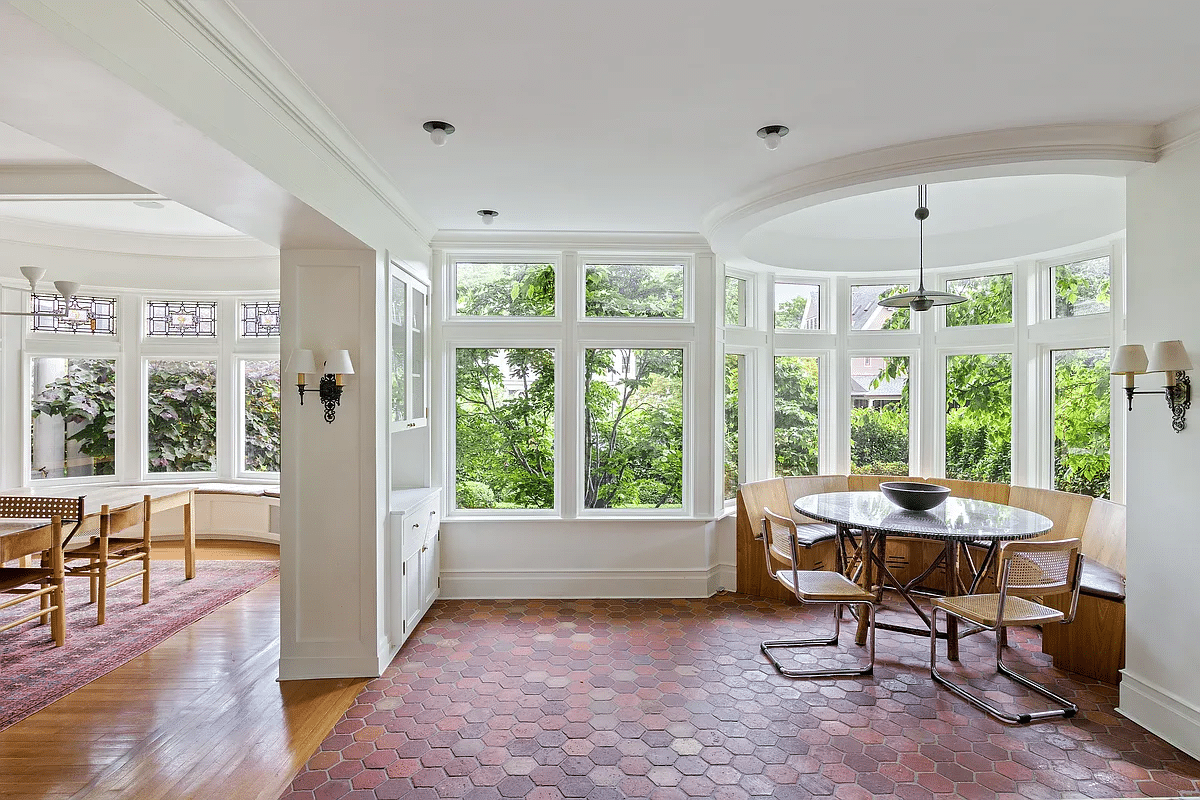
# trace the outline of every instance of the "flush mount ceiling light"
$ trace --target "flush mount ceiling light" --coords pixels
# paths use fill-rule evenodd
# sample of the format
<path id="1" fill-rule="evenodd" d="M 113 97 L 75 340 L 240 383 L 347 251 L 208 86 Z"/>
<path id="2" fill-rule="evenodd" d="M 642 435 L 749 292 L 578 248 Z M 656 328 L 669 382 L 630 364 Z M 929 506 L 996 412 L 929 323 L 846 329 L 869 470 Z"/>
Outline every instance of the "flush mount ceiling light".
<path id="1" fill-rule="evenodd" d="M 498 215 L 498 212 L 488 209 L 478 210 L 477 213 L 481 218 L 484 225 L 492 225 Z"/>
<path id="2" fill-rule="evenodd" d="M 163 203 L 155 200 L 135 200 L 131 202 L 136 206 L 148 209 L 161 209 L 165 207 Z"/>
<path id="3" fill-rule="evenodd" d="M 913 311 L 920 312 L 926 311 L 935 306 L 946 306 L 964 302 L 967 298 L 947 292 L 926 290 L 923 281 L 923 225 L 929 214 L 929 210 L 926 206 L 926 184 L 918 187 L 918 206 L 914 214 L 919 223 L 919 283 L 917 291 L 899 294 L 878 300 L 878 305 L 888 307 L 898 307 L 909 308 Z"/>
<path id="4" fill-rule="evenodd" d="M 764 140 L 764 144 L 768 150 L 774 150 L 778 148 L 782 137 L 788 134 L 789 130 L 786 126 L 780 125 L 768 125 L 761 128 L 757 131 L 757 135 Z"/>
<path id="5" fill-rule="evenodd" d="M 447 122 L 437 120 L 424 122 L 423 129 L 430 133 L 430 138 L 433 144 L 440 147 L 446 143 L 447 137 L 455 132 L 455 127 Z"/>

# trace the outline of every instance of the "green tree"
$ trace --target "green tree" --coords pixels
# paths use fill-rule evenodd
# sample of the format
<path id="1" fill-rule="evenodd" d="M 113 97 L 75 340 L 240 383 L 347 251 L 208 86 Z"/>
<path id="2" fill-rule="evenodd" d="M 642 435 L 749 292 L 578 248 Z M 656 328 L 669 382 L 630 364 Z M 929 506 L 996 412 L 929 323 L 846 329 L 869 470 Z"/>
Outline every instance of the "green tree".
<path id="1" fill-rule="evenodd" d="M 818 473 L 819 436 L 818 431 L 818 362 L 816 358 L 788 356 L 777 356 L 774 360 L 774 378 L 775 474 L 780 475 L 814 475 Z"/>
<path id="2" fill-rule="evenodd" d="M 949 291 L 964 297 L 967 301 L 946 307 L 946 326 L 959 326 L 1005 324 L 1012 322 L 1013 277 L 1011 273 L 1004 274 L 969 278 L 949 282 L 947 287 Z"/>
<path id="3" fill-rule="evenodd" d="M 245 469 L 250 472 L 279 472 L 281 468 L 281 411 L 279 361 L 249 361 L 245 363 L 244 384 L 245 432 Z"/>
<path id="4" fill-rule="evenodd" d="M 585 277 L 586 290 L 585 305 L 586 316 L 594 317 L 683 318 L 684 268 L 677 266 L 588 265 Z"/>
<path id="5" fill-rule="evenodd" d="M 1059 490 L 1108 498 L 1110 477 L 1110 396 L 1109 353 L 1107 347 L 1056 351 L 1053 355 L 1053 421 L 1054 487 Z"/>

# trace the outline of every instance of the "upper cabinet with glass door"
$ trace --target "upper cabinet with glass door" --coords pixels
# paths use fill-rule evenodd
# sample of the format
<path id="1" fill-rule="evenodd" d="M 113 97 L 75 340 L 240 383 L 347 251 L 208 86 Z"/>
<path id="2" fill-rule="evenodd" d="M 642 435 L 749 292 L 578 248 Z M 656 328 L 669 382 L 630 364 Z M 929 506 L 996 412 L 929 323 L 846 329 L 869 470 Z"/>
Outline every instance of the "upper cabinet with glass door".
<path id="1" fill-rule="evenodd" d="M 391 342 L 390 377 L 390 417 L 392 430 L 420 427 L 427 421 L 427 406 L 426 381 L 427 363 L 426 354 L 427 294 L 425 286 L 393 265 L 390 278 L 390 320 Z"/>

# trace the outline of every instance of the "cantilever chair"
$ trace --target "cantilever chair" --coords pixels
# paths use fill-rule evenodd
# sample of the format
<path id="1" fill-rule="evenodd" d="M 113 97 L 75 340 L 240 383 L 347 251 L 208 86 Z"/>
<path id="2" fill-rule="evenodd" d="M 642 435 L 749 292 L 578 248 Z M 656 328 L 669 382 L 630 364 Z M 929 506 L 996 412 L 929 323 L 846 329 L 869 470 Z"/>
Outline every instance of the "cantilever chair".
<path id="1" fill-rule="evenodd" d="M 65 644 L 65 623 L 64 570 L 62 550 L 62 518 L 55 513 L 48 525 L 8 535 L 9 542 L 0 543 L 0 595 L 16 595 L 11 599 L 0 599 L 0 610 L 30 600 L 39 599 L 40 609 L 0 626 L 0 631 L 5 631 L 35 619 L 51 622 L 51 634 L 56 646 Z M 14 552 L 28 553 L 28 545 L 43 546 L 47 527 L 49 528 L 51 546 L 42 567 L 4 567 L 3 563 L 6 559 L 6 545 Z"/>
<path id="2" fill-rule="evenodd" d="M 797 524 L 790 518 L 776 514 L 765 507 L 761 537 L 767 564 L 775 579 L 789 589 L 801 603 L 834 605 L 834 620 L 832 636 L 798 640 L 782 640 L 766 641 L 761 644 L 761 650 L 780 674 L 792 678 L 835 677 L 866 675 L 873 673 L 875 654 L 875 595 L 857 585 L 839 572 L 825 571 L 799 570 L 797 566 L 798 553 Z M 845 605 L 858 605 L 868 621 L 869 630 L 868 657 L 865 663 L 853 668 L 809 668 L 801 669 L 785 667 L 777 659 L 773 651 L 816 646 L 837 646 L 839 642 L 841 609 Z M 772 552 L 788 554 L 791 564 L 784 569 L 774 570 L 772 566 Z M 785 536 L 786 542 L 778 541 Z"/>
<path id="3" fill-rule="evenodd" d="M 142 576 L 142 605 L 150 602 L 150 577 L 151 495 L 145 495 L 142 501 L 126 507 L 112 511 L 105 505 L 101 507 L 99 535 L 93 537 L 87 545 L 66 551 L 64 555 L 67 562 L 66 577 L 89 577 L 91 584 L 91 599 L 97 603 L 97 625 L 105 623 L 107 589 L 137 577 Z M 109 570 L 140 560 L 140 569 L 110 580 Z M 116 538 L 115 534 L 141 525 L 141 537 Z M 77 564 L 70 562 L 87 558 L 87 563 Z"/>
<path id="4" fill-rule="evenodd" d="M 930 669 L 932 678 L 960 697 L 1002 721 L 1022 724 L 1049 718 L 1074 716 L 1079 708 L 1041 684 L 1015 672 L 1005 665 L 1002 658 L 1004 643 L 1003 628 L 1017 626 L 1035 626 L 1058 622 L 1069 623 L 1074 618 L 1079 594 L 1082 559 L 1080 538 L 1053 541 L 1006 542 L 1000 549 L 997 562 L 999 591 L 995 593 L 938 598 L 934 600 L 931 615 Z M 978 626 L 977 630 L 996 631 L 996 664 L 999 673 L 1055 702 L 1057 707 L 1045 711 L 1010 713 L 963 686 L 950 680 L 937 671 L 937 615 L 941 611 Z M 1066 613 L 1044 605 L 1039 600 L 1058 594 L 1070 594 Z"/>

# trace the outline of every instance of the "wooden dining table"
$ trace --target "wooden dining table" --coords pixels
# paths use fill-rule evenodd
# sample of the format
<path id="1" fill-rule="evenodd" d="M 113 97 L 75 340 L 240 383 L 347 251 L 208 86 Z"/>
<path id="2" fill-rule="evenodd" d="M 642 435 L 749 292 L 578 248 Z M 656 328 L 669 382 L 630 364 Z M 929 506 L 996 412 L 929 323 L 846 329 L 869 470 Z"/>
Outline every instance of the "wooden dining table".
<path id="1" fill-rule="evenodd" d="M 861 535 L 861 583 L 867 589 L 886 588 L 898 592 L 924 624 L 924 628 L 876 621 L 876 628 L 930 636 L 931 618 L 917 602 L 914 591 L 916 581 L 901 582 L 887 565 L 886 544 L 889 535 L 929 539 L 943 543 L 942 559 L 945 569 L 945 593 L 950 596 L 973 593 L 1002 542 L 1032 538 L 1051 530 L 1053 522 L 1043 515 L 1017 507 L 974 499 L 951 497 L 931 511 L 910 511 L 899 508 L 879 492 L 829 492 L 800 497 L 794 504 L 796 511 L 806 516 L 837 525 L 841 541 Z M 969 546 L 985 547 L 985 556 L 975 568 L 975 578 L 969 586 L 963 582 L 959 567 L 959 553 Z M 958 621 L 949 616 L 945 632 L 936 635 L 947 640 L 948 658 L 958 659 Z M 860 621 L 858 643 L 863 645 L 866 635 L 865 623 Z M 918 578 L 922 578 L 932 570 L 927 568 Z"/>
<path id="2" fill-rule="evenodd" d="M 151 514 L 173 508 L 182 508 L 183 520 L 183 542 L 185 569 L 185 579 L 195 578 L 195 539 L 193 523 L 194 489 L 175 486 L 157 487 L 152 485 L 138 486 L 127 485 L 117 486 L 83 486 L 77 485 L 47 488 L 37 487 L 34 492 L 35 496 L 74 498 L 84 496 L 84 519 L 64 524 L 65 546 L 76 536 L 99 530 L 99 520 L 102 507 L 106 505 L 113 511 L 126 508 L 141 502 L 147 494 L 151 497 Z M 4 532 L 10 521 L 0 523 L 0 533 Z"/>

